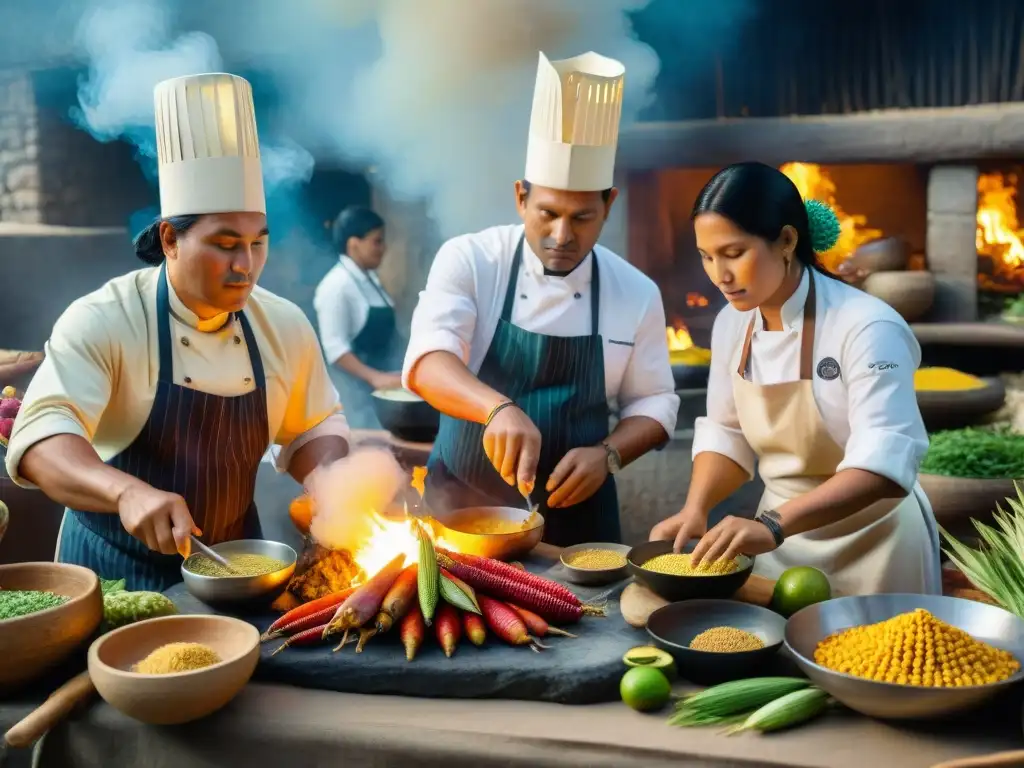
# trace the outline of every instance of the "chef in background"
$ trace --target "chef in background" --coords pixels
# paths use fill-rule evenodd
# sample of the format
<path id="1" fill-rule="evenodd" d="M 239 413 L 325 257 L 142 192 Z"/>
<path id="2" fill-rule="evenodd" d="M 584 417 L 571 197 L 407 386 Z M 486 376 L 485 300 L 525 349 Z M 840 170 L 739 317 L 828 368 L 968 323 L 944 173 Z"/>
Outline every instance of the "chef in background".
<path id="1" fill-rule="evenodd" d="M 321 343 L 350 426 L 362 429 L 381 429 L 372 405 L 371 392 L 402 387 L 400 371 L 406 343 L 398 332 L 393 301 L 384 289 L 376 272 L 385 255 L 385 228 L 383 218 L 366 207 L 348 207 L 334 221 L 333 238 L 340 255 L 338 261 L 317 286 L 314 298 Z"/>
<path id="2" fill-rule="evenodd" d="M 813 200 L 805 204 L 796 186 L 781 171 L 760 163 L 740 163 L 719 171 L 700 193 L 692 211 L 697 246 L 707 274 L 728 300 L 713 325 L 706 416 L 695 421 L 692 471 L 686 503 L 680 512 L 655 526 L 650 538 L 674 541 L 675 550 L 698 537 L 692 556 L 699 561 L 756 554 L 755 572 L 775 580 L 790 566 L 812 566 L 825 573 L 837 594 L 941 593 L 939 537 L 931 506 L 918 481 L 919 466 L 928 448 L 928 438 L 917 403 L 913 377 L 922 357 L 918 342 L 904 319 L 886 303 L 844 283 L 821 267 L 815 254 L 832 248 L 840 230 L 833 211 Z M 765 489 L 754 520 L 729 516 L 707 531 L 708 512 L 751 478 L 756 461 Z"/>
<path id="3" fill-rule="evenodd" d="M 426 500 L 429 506 L 455 508 L 479 505 L 523 506 L 526 493 L 546 517 L 545 540 L 558 545 L 621 540 L 619 510 L 614 475 L 620 468 L 666 442 L 674 431 L 679 402 L 669 364 L 662 298 L 656 285 L 635 267 L 597 242 L 616 196 L 613 177 L 625 69 L 621 63 L 592 52 L 557 62 L 540 55 L 524 178 L 515 183 L 515 201 L 523 224 L 495 227 L 449 240 L 439 250 L 415 311 L 404 369 L 405 384 L 442 413 L 440 430 L 428 465 Z M 611 431 L 609 401 L 617 401 L 619 421 Z"/>
<path id="4" fill-rule="evenodd" d="M 311 325 L 298 306 L 256 286 L 267 257 L 269 236 L 252 93 L 248 81 L 229 74 L 201 74 L 163 81 L 155 91 L 161 217 L 135 239 L 136 255 L 149 266 L 114 279 L 71 304 L 54 325 L 42 362 L 28 388 L 9 445 L 5 463 L 10 477 L 22 487 L 34 486 L 65 507 L 56 560 L 89 567 L 106 579 L 126 578 L 129 589 L 163 590 L 180 580 L 181 557 L 190 553 L 190 534 L 201 535 L 207 544 L 242 538 L 260 538 L 261 530 L 253 498 L 257 469 L 270 443 L 281 447 L 276 466 L 302 483 L 314 468 L 347 455 L 349 430 Z"/>

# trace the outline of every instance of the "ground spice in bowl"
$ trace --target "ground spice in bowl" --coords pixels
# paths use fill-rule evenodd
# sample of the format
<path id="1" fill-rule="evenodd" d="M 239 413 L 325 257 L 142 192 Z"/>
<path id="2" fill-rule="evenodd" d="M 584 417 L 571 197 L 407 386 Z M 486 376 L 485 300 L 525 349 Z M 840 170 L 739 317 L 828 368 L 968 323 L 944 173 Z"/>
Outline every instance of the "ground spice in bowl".
<path id="1" fill-rule="evenodd" d="M 626 566 L 626 556 L 616 551 L 603 549 L 586 549 L 574 553 L 566 558 L 565 563 L 573 568 L 588 570 L 605 570 L 621 568 Z"/>
<path id="2" fill-rule="evenodd" d="M 6 590 L 0 589 L 0 621 L 28 615 L 59 606 L 67 602 L 69 598 L 48 591 L 28 590 Z"/>
<path id="3" fill-rule="evenodd" d="M 725 653 L 734 653 L 764 649 L 765 645 L 760 638 L 753 634 L 737 628 L 723 626 L 710 628 L 698 634 L 689 645 L 690 649 L 699 651 Z"/>
<path id="4" fill-rule="evenodd" d="M 170 674 L 198 670 L 221 662 L 220 656 L 211 648 L 203 644 L 178 642 L 165 645 L 154 650 L 145 658 L 134 666 L 131 671 L 142 674 Z"/>
<path id="5" fill-rule="evenodd" d="M 641 567 L 645 570 L 667 575 L 686 576 L 717 576 L 730 574 L 735 572 L 739 569 L 739 565 L 735 559 L 729 560 L 722 559 L 712 562 L 706 560 L 702 561 L 698 567 L 693 567 L 690 554 L 667 553 L 652 558 L 643 563 Z"/>
<path id="6" fill-rule="evenodd" d="M 190 571 L 199 575 L 221 578 L 242 576 L 249 577 L 254 577 L 273 573 L 286 567 L 286 563 L 271 557 L 259 554 L 248 554 L 226 555 L 225 559 L 230 563 L 235 572 L 230 571 L 220 564 L 202 554 L 197 554 L 189 557 L 185 562 L 185 568 Z"/>

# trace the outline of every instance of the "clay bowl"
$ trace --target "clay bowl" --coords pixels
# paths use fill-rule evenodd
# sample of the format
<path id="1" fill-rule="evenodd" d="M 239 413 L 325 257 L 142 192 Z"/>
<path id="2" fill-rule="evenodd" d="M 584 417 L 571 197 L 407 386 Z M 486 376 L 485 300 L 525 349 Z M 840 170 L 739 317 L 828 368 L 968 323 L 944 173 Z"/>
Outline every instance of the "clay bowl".
<path id="1" fill-rule="evenodd" d="M 999 410 L 1005 402 L 1006 396 L 1005 386 L 1001 380 L 993 377 L 984 379 L 985 387 L 967 390 L 917 390 L 916 397 L 925 425 L 929 432 L 947 429 L 957 429 L 976 424 L 987 416 Z"/>
<path id="2" fill-rule="evenodd" d="M 36 680 L 46 672 L 64 661 L 93 635 L 102 620 L 103 605 L 98 577 L 90 569 L 74 565 L 46 562 L 0 565 L 0 589 L 49 591 L 70 598 L 62 605 L 29 615 L 0 621 L 0 695 Z"/>
<path id="3" fill-rule="evenodd" d="M 976 535 L 977 532 L 972 523 L 973 518 L 992 525 L 996 504 L 1009 512 L 1006 498 L 1017 499 L 1017 493 L 1012 479 L 993 479 L 963 478 L 921 473 L 918 478 L 920 484 L 931 504 L 937 523 L 953 535 Z"/>
<path id="4" fill-rule="evenodd" d="M 259 632 L 251 625 L 241 620 L 224 616 L 179 615 L 148 620 L 126 626 L 102 636 L 91 645 L 88 655 L 88 667 L 91 679 L 101 697 L 113 707 L 128 716 L 148 724 L 169 725 L 185 723 L 207 716 L 229 703 L 244 687 L 253 675 L 259 660 Z M 132 667 L 162 645 L 176 642 L 202 643 L 215 650 L 222 660 L 219 664 L 197 670 L 163 675 L 141 674 L 132 671 Z"/>
<path id="5" fill-rule="evenodd" d="M 902 238 L 888 237 L 868 242 L 858 247 L 847 262 L 858 270 L 863 270 L 869 274 L 877 272 L 902 271 L 906 269 L 910 258 L 910 251 L 909 244 Z"/>
<path id="6" fill-rule="evenodd" d="M 2 541 L 8 527 L 9 521 L 9 511 L 6 505 L 0 500 L 0 541 Z"/>
<path id="7" fill-rule="evenodd" d="M 925 316 L 932 306 L 935 298 L 935 277 L 930 271 L 918 270 L 916 271 L 882 271 L 871 274 L 864 281 L 861 287 L 868 293 L 883 300 L 896 310 L 908 323 L 915 322 Z"/>

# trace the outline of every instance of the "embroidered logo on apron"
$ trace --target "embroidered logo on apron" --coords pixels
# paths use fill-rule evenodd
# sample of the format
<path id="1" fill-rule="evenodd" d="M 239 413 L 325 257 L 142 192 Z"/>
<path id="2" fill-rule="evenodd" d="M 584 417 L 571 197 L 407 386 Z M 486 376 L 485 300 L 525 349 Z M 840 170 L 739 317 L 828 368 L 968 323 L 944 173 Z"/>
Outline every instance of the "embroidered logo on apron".
<path id="1" fill-rule="evenodd" d="M 818 377 L 824 380 L 829 381 L 837 379 L 840 375 L 841 371 L 838 361 L 831 357 L 826 357 L 819 361 L 816 370 Z"/>

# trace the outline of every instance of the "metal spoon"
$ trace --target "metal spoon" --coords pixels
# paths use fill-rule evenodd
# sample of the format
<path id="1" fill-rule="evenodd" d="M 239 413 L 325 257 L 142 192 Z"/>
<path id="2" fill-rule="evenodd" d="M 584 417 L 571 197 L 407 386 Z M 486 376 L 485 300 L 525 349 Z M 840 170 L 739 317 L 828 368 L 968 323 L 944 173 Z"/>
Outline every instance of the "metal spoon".
<path id="1" fill-rule="evenodd" d="M 202 542 L 192 533 L 191 540 L 194 546 L 207 557 L 216 562 L 234 574 L 238 571 L 223 557 Z"/>

